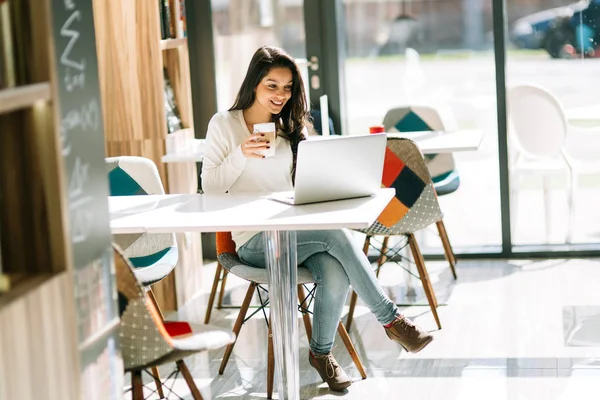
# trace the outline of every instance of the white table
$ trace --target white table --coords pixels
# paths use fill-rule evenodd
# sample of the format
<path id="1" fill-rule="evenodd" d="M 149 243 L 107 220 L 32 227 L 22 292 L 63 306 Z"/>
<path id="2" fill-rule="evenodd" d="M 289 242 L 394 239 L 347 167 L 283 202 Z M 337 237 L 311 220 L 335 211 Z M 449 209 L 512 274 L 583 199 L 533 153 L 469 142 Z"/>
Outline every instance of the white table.
<path id="1" fill-rule="evenodd" d="M 480 130 L 458 130 L 449 132 L 439 131 L 408 132 L 396 133 L 387 133 L 388 137 L 399 137 L 408 138 L 414 141 L 418 146 L 423 154 L 429 154 L 450 153 L 466 151 L 473 151 L 479 148 L 483 139 L 484 131 Z"/>
<path id="2" fill-rule="evenodd" d="M 160 158 L 163 163 L 176 163 L 197 162 L 201 162 L 203 159 L 203 153 L 202 149 L 204 145 L 205 139 L 189 139 L 186 146 L 177 150 L 168 152 Z"/>
<path id="3" fill-rule="evenodd" d="M 596 127 L 600 125 L 600 104 L 593 104 L 591 105 L 584 106 L 568 109 L 565 111 L 565 115 L 569 123 L 575 126 L 582 127 Z"/>
<path id="4" fill-rule="evenodd" d="M 451 132 L 435 131 L 391 133 L 386 134 L 391 137 L 404 137 L 413 140 L 419 147 L 423 154 L 431 154 L 448 153 L 477 150 L 480 147 L 484 134 L 483 130 L 460 130 Z M 203 144 L 199 143 L 177 152 L 165 154 L 160 160 L 165 163 L 201 162 L 203 158 L 203 154 L 201 150 L 196 150 Z M 327 140 L 327 137 L 319 136 L 309 136 L 308 140 Z"/>
<path id="5" fill-rule="evenodd" d="M 254 230 L 265 231 L 265 253 L 269 283 L 279 399 L 299 399 L 299 367 L 297 325 L 297 300 L 296 296 L 297 280 L 296 230 L 312 230 L 348 228 L 362 229 L 370 226 L 394 196 L 394 189 L 381 189 L 376 196 L 370 197 L 297 206 L 292 206 L 270 200 L 258 195 L 205 195 L 195 194 L 109 197 L 110 221 L 112 233 L 151 233 L 237 231 Z"/>

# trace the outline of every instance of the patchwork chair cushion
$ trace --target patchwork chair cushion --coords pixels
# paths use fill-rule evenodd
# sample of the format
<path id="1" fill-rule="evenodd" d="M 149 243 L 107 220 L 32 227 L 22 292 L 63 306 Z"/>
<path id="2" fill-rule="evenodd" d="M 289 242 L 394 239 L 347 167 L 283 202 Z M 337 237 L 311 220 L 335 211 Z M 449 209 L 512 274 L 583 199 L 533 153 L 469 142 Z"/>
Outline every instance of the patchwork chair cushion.
<path id="1" fill-rule="evenodd" d="M 113 239 L 124 252 L 134 267 L 137 279 L 146 287 L 162 280 L 171 272 L 178 262 L 178 251 L 175 234 L 143 234 L 124 234 L 114 235 Z M 156 165 L 149 159 L 141 157 L 122 156 L 118 157 L 106 158 L 110 191 L 110 196 L 146 195 L 165 194 Z"/>
<path id="2" fill-rule="evenodd" d="M 443 119 L 440 111 L 435 108 L 427 106 L 417 106 L 415 105 L 390 109 L 386 114 L 384 118 L 383 124 L 387 132 L 409 132 L 432 131 L 449 129 Z M 448 194 L 458 189 L 460 182 L 460 178 L 455 166 L 454 158 L 452 154 L 431 154 L 425 156 L 426 164 L 430 174 L 436 191 L 438 195 Z"/>
<path id="3" fill-rule="evenodd" d="M 360 230 L 369 235 L 397 235 L 415 232 L 432 224 L 442 219 L 443 215 L 439 206 L 435 189 L 418 147 L 409 139 L 388 137 L 382 182 L 382 186 L 395 189 L 396 194 L 374 223 L 367 230 Z"/>
<path id="4" fill-rule="evenodd" d="M 115 267 L 121 319 L 120 346 L 126 371 L 145 369 L 170 361 L 177 361 L 189 355 L 202 351 L 220 348 L 234 341 L 236 337 L 230 332 L 206 325 L 192 324 L 185 322 L 163 322 L 160 314 L 135 277 L 132 266 L 119 248 L 114 244 Z"/>
<path id="5" fill-rule="evenodd" d="M 267 272 L 265 268 L 255 267 L 242 261 L 238 256 L 235 248 L 235 244 L 232 239 L 231 232 L 218 232 L 216 235 L 216 249 L 218 261 L 225 270 L 243 279 L 260 284 L 268 284 Z M 312 283 L 316 283 L 309 269 L 305 267 L 299 267 L 297 282 L 299 284 Z"/>
<path id="6" fill-rule="evenodd" d="M 251 266 L 239 259 L 236 253 L 227 252 L 218 254 L 218 260 L 226 270 L 243 279 L 260 284 L 268 284 L 267 270 L 264 268 L 255 267 Z M 304 267 L 298 267 L 298 273 L 297 282 L 299 284 L 314 283 L 316 282 L 308 268 Z"/>

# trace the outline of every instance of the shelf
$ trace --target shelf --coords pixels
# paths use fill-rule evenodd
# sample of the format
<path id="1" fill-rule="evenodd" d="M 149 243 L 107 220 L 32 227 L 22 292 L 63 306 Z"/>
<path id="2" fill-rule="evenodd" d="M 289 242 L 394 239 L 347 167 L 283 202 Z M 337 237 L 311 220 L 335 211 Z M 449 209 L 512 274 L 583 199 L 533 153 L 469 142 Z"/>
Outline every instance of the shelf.
<path id="1" fill-rule="evenodd" d="M 21 274 L 19 275 L 13 275 L 9 276 L 10 286 L 8 291 L 4 292 L 0 292 L 0 310 L 6 305 L 19 298 L 20 298 L 58 275 L 46 274 L 27 275 Z"/>
<path id="2" fill-rule="evenodd" d="M 187 46 L 187 38 L 176 38 L 174 39 L 169 39 L 161 40 L 160 42 L 160 46 L 161 50 L 165 50 L 172 49 L 182 46 Z"/>
<path id="3" fill-rule="evenodd" d="M 51 97 L 51 91 L 49 82 L 45 82 L 41 83 L 0 90 L 0 113 L 5 113 L 20 109 L 31 107 L 38 101 L 48 101 Z"/>

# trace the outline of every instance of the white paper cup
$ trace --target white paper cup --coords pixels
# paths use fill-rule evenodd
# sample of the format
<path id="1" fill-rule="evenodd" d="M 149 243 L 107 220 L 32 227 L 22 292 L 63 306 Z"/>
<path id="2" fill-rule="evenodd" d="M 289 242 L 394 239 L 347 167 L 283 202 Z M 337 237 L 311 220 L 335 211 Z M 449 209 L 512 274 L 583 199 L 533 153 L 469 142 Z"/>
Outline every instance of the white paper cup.
<path id="1" fill-rule="evenodd" d="M 275 122 L 270 122 L 268 123 L 262 123 L 254 125 L 254 133 L 264 134 L 263 141 L 270 141 L 270 149 L 265 150 L 258 152 L 266 157 L 272 157 L 275 155 L 276 139 Z"/>

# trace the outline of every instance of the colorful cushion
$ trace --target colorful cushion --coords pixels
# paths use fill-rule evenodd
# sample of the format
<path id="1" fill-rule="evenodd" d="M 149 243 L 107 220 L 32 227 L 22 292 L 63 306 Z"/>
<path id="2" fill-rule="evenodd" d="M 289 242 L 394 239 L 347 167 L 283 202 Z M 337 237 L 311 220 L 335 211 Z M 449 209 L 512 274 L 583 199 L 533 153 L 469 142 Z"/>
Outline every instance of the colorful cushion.
<path id="1" fill-rule="evenodd" d="M 413 107 L 400 107 L 389 110 L 384 119 L 383 123 L 388 132 L 411 132 L 426 131 L 443 130 L 445 127 L 440 115 L 435 108 L 422 106 L 415 106 Z M 424 157 L 438 196 L 450 193 L 458 189 L 460 183 L 460 179 L 455 167 L 453 156 L 452 154 L 429 154 Z"/>

